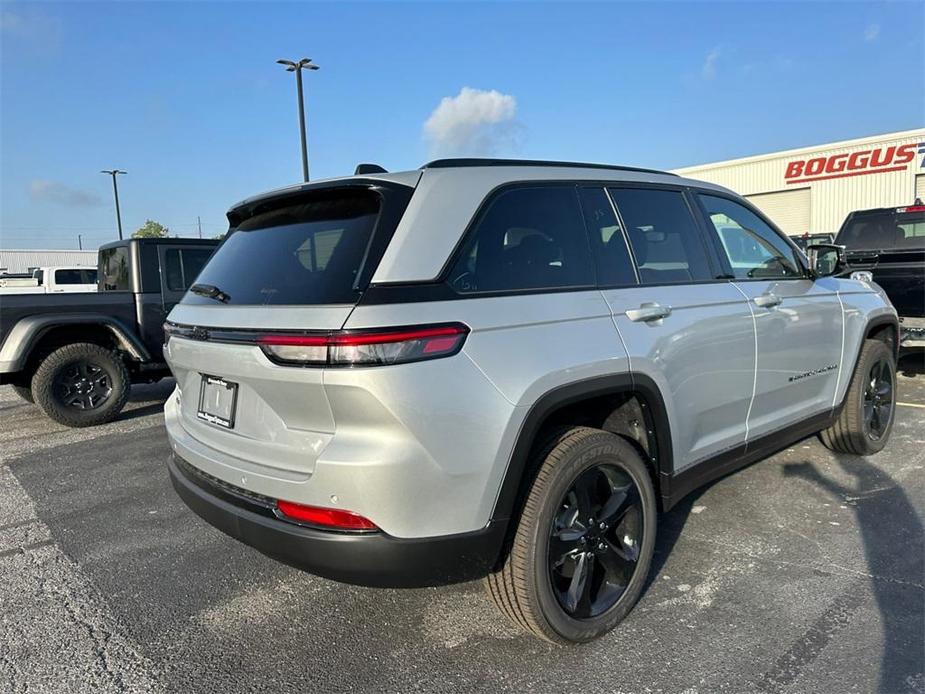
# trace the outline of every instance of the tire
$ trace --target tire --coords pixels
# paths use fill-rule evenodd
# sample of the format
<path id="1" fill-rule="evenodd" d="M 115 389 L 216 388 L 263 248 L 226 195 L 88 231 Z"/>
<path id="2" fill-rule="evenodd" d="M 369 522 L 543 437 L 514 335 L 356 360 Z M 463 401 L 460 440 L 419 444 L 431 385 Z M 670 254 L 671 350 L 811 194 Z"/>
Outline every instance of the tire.
<path id="1" fill-rule="evenodd" d="M 34 404 L 34 400 L 31 388 L 29 387 L 18 385 L 12 385 L 12 388 L 17 395 L 23 400 L 30 404 Z"/>
<path id="2" fill-rule="evenodd" d="M 555 644 L 582 643 L 599 637 L 620 623 L 636 603 L 645 584 L 655 544 L 656 524 L 656 500 L 649 472 L 635 448 L 617 435 L 584 426 L 557 431 L 538 454 L 539 470 L 526 501 L 509 554 L 501 570 L 485 578 L 486 590 L 500 611 L 524 630 Z M 577 489 L 590 480 L 606 501 L 603 505 L 590 504 L 592 518 L 607 519 L 607 505 L 620 493 L 634 505 L 609 517 L 616 519 L 605 531 L 598 522 L 586 523 L 576 517 L 567 526 L 560 521 L 579 511 L 582 502 L 576 500 L 574 512 L 570 504 Z M 586 581 L 577 585 L 590 585 L 587 600 L 579 587 L 575 592 L 582 596 L 568 607 L 579 566 L 587 567 Z M 624 589 L 619 594 L 606 579 L 616 556 Z M 593 612 L 599 600 L 594 597 L 594 584 L 599 586 L 600 612 Z M 560 554 L 561 548 L 572 545 L 566 543 L 579 543 L 568 554 Z M 582 538 L 574 539 L 580 525 L 586 525 Z M 621 537 L 627 540 L 636 537 L 631 544 L 621 544 Z M 622 554 L 610 554 L 617 544 Z M 636 555 L 628 562 L 624 554 Z M 616 489 L 608 485 L 617 480 Z M 590 547 L 599 553 L 584 551 Z M 589 613 L 581 614 L 584 605 Z"/>
<path id="3" fill-rule="evenodd" d="M 49 418 L 70 427 L 85 427 L 108 422 L 115 418 L 124 407 L 130 392 L 130 377 L 124 362 L 112 351 L 98 345 L 89 343 L 76 343 L 59 348 L 48 355 L 41 363 L 36 371 L 32 382 L 35 401 Z M 86 386 L 82 381 L 91 383 Z"/>
<path id="4" fill-rule="evenodd" d="M 865 340 L 838 419 L 828 428 L 819 433 L 819 438 L 826 447 L 836 452 L 858 455 L 871 455 L 883 449 L 889 438 L 895 418 L 896 402 L 896 366 L 893 352 L 888 345 L 878 340 Z M 870 400 L 877 394 L 873 392 L 874 369 L 882 369 L 877 373 L 889 383 L 888 394 L 884 395 L 887 386 L 877 386 L 880 399 Z M 871 420 L 869 406 L 877 410 L 877 424 Z"/>

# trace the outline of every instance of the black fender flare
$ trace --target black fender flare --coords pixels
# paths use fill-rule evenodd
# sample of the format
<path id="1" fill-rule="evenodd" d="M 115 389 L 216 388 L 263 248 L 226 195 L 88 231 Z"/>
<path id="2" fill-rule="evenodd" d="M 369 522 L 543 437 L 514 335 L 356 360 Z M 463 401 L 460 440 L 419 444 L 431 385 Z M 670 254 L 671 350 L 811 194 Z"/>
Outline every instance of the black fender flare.
<path id="1" fill-rule="evenodd" d="M 663 397 L 655 381 L 645 374 L 624 372 L 588 379 L 557 387 L 545 393 L 532 405 L 521 426 L 497 495 L 490 523 L 505 526 L 504 536 L 509 540 L 516 529 L 526 496 L 536 471 L 530 468 L 530 455 L 544 424 L 551 415 L 562 408 L 587 399 L 608 395 L 633 394 L 639 398 L 650 437 L 650 459 L 657 493 L 664 498 L 665 491 L 662 487 L 670 481 L 673 464 L 673 454 L 670 425 Z M 499 548 L 499 562 L 504 558 L 504 548 Z"/>
<path id="2" fill-rule="evenodd" d="M 898 360 L 900 348 L 900 340 L 901 334 L 899 321 L 897 316 L 889 314 L 883 314 L 870 319 L 867 323 L 865 329 L 864 336 L 855 355 L 855 359 L 852 365 L 852 374 L 855 367 L 860 356 L 860 352 L 863 345 L 863 341 L 869 338 L 870 333 L 874 330 L 888 325 L 893 329 L 893 344 L 894 358 Z"/>
<path id="3" fill-rule="evenodd" d="M 134 332 L 115 317 L 94 313 L 82 313 L 80 314 L 55 314 L 24 317 L 15 324 L 0 347 L 0 364 L 4 364 L 6 373 L 20 371 L 26 364 L 40 340 L 52 329 L 63 326 L 78 326 L 82 325 L 106 328 L 111 333 L 121 348 L 133 358 L 141 362 L 150 361 L 150 353 Z"/>

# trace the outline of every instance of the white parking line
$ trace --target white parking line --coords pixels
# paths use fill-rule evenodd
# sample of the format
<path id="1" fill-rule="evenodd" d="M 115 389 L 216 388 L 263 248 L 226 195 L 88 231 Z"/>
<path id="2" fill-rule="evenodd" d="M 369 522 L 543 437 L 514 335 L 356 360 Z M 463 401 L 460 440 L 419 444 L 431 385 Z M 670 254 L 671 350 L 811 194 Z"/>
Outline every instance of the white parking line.
<path id="1" fill-rule="evenodd" d="M 897 402 L 898 407 L 899 406 L 917 408 L 925 409 L 925 404 L 909 403 L 901 402 Z"/>

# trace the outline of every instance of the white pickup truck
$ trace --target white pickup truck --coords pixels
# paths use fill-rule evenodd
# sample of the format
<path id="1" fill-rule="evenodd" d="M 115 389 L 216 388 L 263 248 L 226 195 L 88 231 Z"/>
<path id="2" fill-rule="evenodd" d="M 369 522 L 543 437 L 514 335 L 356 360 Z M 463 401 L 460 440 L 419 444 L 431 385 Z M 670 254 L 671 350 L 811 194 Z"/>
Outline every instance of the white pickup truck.
<path id="1" fill-rule="evenodd" d="M 62 266 L 38 268 L 34 270 L 31 277 L 0 277 L 0 294 L 33 294 L 56 293 L 97 292 L 97 271 L 95 267 Z"/>

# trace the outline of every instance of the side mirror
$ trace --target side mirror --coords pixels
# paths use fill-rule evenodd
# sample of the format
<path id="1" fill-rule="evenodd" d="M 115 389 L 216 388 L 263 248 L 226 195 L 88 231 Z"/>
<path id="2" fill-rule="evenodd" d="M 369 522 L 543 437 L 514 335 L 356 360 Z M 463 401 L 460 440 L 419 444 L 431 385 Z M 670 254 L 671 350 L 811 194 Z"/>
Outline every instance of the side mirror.
<path id="1" fill-rule="evenodd" d="M 810 266 L 812 270 L 817 277 L 822 277 L 836 275 L 843 271 L 847 266 L 845 258 L 845 247 L 838 245 L 821 243 L 823 244 L 812 244 L 807 246 L 806 251 Z"/>

